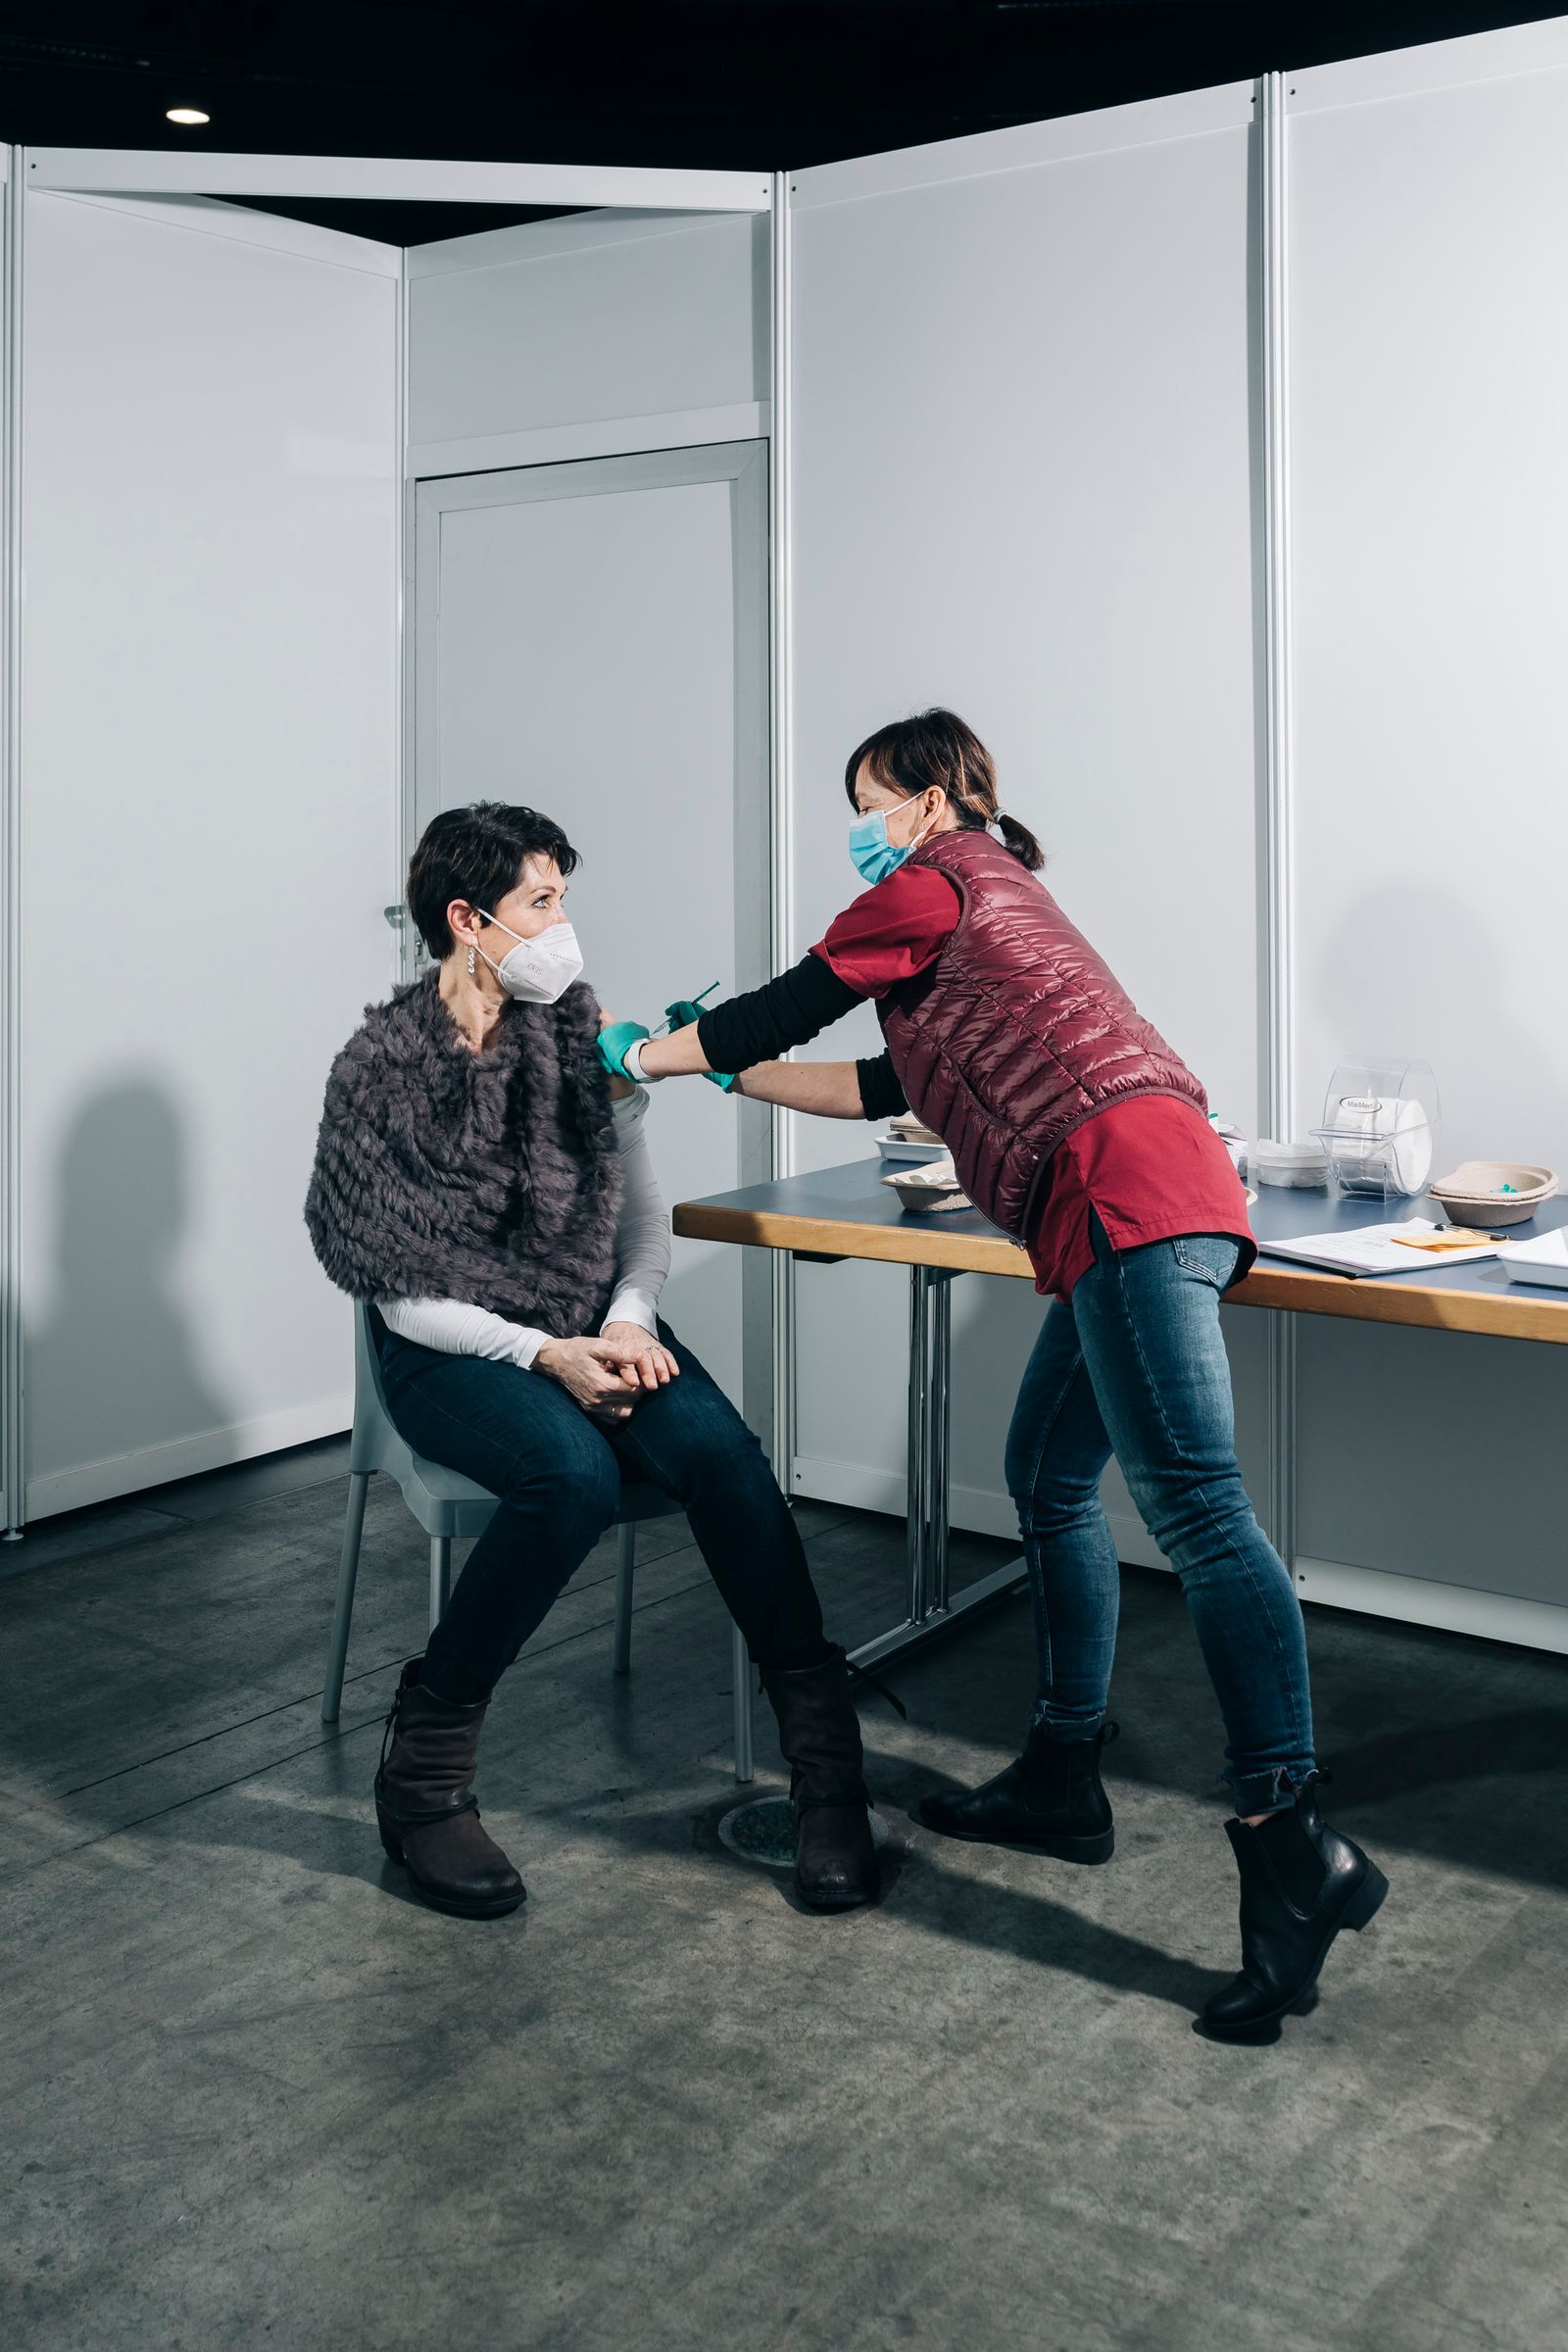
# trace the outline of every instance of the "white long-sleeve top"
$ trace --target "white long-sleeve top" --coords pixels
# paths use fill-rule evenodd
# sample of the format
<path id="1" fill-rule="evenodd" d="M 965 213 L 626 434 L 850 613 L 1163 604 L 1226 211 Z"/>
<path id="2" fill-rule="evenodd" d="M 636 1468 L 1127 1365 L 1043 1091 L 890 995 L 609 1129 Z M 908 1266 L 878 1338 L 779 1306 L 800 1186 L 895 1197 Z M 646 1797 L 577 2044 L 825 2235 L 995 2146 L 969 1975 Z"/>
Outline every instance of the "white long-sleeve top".
<path id="1" fill-rule="evenodd" d="M 655 1332 L 658 1300 L 670 1266 L 670 1229 L 642 1128 L 650 1097 L 642 1089 L 612 1103 L 616 1145 L 622 1165 L 623 1191 L 616 1230 L 615 1287 L 602 1327 L 624 1320 Z M 405 1338 L 441 1352 L 470 1354 L 529 1369 L 549 1334 L 451 1298 L 378 1298 L 376 1303 L 389 1328 Z"/>

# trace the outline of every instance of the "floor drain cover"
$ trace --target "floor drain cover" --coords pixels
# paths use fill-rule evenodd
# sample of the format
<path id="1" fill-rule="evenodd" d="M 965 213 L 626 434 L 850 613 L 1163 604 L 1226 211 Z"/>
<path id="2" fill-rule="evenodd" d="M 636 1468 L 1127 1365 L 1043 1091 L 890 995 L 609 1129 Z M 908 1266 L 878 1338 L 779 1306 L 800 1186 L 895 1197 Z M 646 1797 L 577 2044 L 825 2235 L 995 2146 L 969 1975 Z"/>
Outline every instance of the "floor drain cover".
<path id="1" fill-rule="evenodd" d="M 787 1797 L 773 1796 L 751 1801 L 730 1811 L 717 1823 L 720 1841 L 741 1858 L 776 1870 L 792 1870 L 796 1859 L 796 1833 L 792 1805 Z M 869 1816 L 874 1845 L 881 1847 L 888 1841 L 888 1826 L 873 1808 Z"/>

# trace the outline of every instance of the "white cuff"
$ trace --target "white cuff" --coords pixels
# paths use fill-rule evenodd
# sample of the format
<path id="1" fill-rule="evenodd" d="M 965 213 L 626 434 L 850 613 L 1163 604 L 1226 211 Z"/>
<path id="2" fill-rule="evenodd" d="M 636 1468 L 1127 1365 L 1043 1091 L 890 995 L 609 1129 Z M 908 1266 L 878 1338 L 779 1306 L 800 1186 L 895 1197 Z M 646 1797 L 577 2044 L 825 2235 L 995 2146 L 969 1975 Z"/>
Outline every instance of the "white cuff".
<path id="1" fill-rule="evenodd" d="M 638 1084 L 648 1086 L 660 1082 L 660 1075 L 646 1071 L 643 1067 L 641 1057 L 643 1045 L 652 1040 L 636 1040 L 622 1057 L 622 1070 Z"/>
<path id="2" fill-rule="evenodd" d="M 612 1298 L 601 1328 L 602 1333 L 611 1323 L 629 1322 L 641 1326 L 652 1336 L 657 1336 L 657 1301 L 653 1293 L 637 1285 L 627 1285 L 617 1289 Z"/>

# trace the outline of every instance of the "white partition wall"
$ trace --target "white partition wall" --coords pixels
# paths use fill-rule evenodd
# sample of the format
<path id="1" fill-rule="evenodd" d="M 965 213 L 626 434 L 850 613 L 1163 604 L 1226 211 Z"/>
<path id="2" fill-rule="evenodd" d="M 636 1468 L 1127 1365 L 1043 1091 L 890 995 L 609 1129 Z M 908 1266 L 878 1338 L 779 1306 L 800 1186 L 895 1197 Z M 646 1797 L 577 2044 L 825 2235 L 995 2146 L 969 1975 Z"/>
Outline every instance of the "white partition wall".
<path id="1" fill-rule="evenodd" d="M 804 951 L 858 887 L 846 855 L 845 755 L 874 724 L 930 702 L 956 707 L 999 760 L 1003 800 L 1047 845 L 1049 884 L 1238 1125 L 1254 1129 L 1259 1105 L 1257 628 L 1253 399 L 1252 87 L 1248 84 L 796 174 L 794 242 L 795 950 Z M 804 1493 L 903 1509 L 906 1279 L 894 1269 L 839 1267 L 798 1273 L 797 1482 Z M 1005 1418 L 1044 1305 L 1025 1286 L 966 1279 L 955 1288 L 955 1522 L 1013 1533 L 1001 1474 Z M 1230 1315 L 1248 1469 L 1264 1486 L 1264 1324 Z M 867 1151 L 865 1130 L 801 1120 L 794 1144 L 803 1167 Z M 876 1050 L 869 1011 L 808 1049 L 828 1055 Z M 1124 1557 L 1153 1557 L 1123 1494 L 1111 1493 Z"/>
<path id="2" fill-rule="evenodd" d="M 1568 1029 L 1564 1023 L 1562 875 L 1568 864 L 1568 767 L 1562 720 L 1568 591 L 1561 551 L 1568 524 L 1568 27 L 1557 22 L 1290 75 L 1288 131 L 1298 1095 L 1314 1120 L 1335 1060 L 1353 1052 L 1405 1052 L 1433 1061 L 1445 1096 L 1444 1166 L 1472 1155 L 1546 1161 L 1568 1179 Z M 1568 1618 L 1517 1603 L 1568 1604 L 1560 1436 L 1568 1406 L 1568 1351 L 1482 1340 L 1299 1320 L 1298 1555 L 1305 1593 L 1568 1647 Z"/>
<path id="3" fill-rule="evenodd" d="M 7 1077 L 0 1120 L 0 1468 L 6 1527 L 344 1428 L 351 1412 L 350 1317 L 311 1257 L 300 1212 L 328 1062 L 400 967 L 382 910 L 400 895 L 416 778 L 406 777 L 400 623 L 406 478 L 675 448 L 716 514 L 700 668 L 725 743 L 712 768 L 748 892 L 745 948 L 755 954 L 766 925 L 765 466 L 770 177 L 285 157 L 146 155 L 7 150 L 3 930 Z M 677 216 L 603 211 L 413 254 L 246 210 L 245 194 L 670 206 Z M 648 813 L 632 777 L 600 814 L 608 841 L 630 837 Z M 733 892 L 714 917 L 731 964 L 679 980 L 742 979 Z M 734 1143 L 737 1122 L 715 1100 L 708 1125 Z M 702 444 L 748 443 L 710 467 Z M 696 1279 L 737 1293 L 727 1263 Z M 738 1302 L 723 1333 L 739 1362 Z"/>
<path id="4" fill-rule="evenodd" d="M 416 477 L 753 437 L 765 429 L 768 369 L 768 220 L 735 214 L 691 220 L 596 212 L 412 248 L 410 253 L 409 467 Z"/>
<path id="5" fill-rule="evenodd" d="M 317 1269 L 300 1217 L 327 1064 L 391 971 L 381 908 L 395 882 L 397 255 L 379 245 L 198 203 L 120 202 L 28 192 L 25 224 L 22 656 L 22 1100 L 26 1512 L 36 1517 L 346 1427 L 352 1383 L 348 1312 Z"/>

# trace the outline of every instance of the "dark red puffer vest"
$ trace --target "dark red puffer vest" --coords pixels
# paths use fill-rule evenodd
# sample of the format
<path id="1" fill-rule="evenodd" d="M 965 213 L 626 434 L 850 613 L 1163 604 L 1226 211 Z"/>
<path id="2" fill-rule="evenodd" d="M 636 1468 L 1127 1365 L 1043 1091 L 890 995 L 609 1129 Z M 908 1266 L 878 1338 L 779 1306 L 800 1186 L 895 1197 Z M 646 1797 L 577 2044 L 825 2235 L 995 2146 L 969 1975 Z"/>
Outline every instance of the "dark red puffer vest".
<path id="1" fill-rule="evenodd" d="M 912 1109 L 949 1144 L 963 1190 L 982 1211 L 1007 1233 L 1023 1238 L 1052 1154 L 1068 1133 L 1107 1104 L 1143 1095 L 1173 1094 L 1208 1112 L 1202 1085 L 1136 1008 L 1102 960 L 1036 878 L 986 831 L 965 830 L 941 834 L 918 849 L 909 862 L 938 868 L 956 885 L 961 904 L 957 925 L 932 967 L 890 991 L 877 1007 L 891 1060 Z"/>

